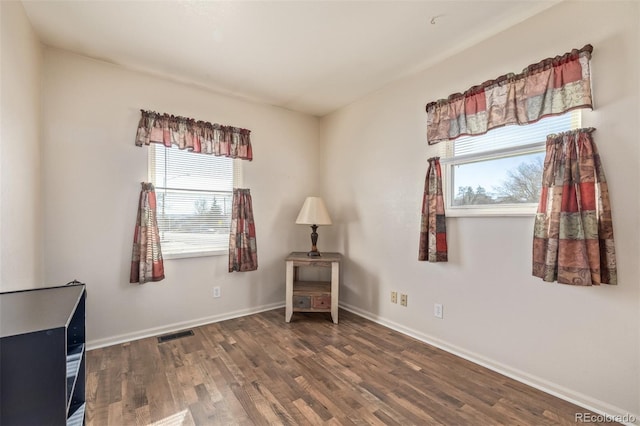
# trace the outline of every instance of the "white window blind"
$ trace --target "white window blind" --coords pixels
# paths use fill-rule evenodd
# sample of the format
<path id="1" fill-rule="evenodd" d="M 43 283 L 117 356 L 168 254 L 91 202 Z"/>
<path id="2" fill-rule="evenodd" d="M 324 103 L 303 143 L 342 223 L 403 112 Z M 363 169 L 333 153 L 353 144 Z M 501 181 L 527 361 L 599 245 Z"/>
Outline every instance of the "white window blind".
<path id="1" fill-rule="evenodd" d="M 512 150 L 534 144 L 544 146 L 548 134 L 559 133 L 575 128 L 579 127 L 580 114 L 576 109 L 574 111 L 561 115 L 544 118 L 536 123 L 525 125 L 511 125 L 491 130 L 487 133 L 477 136 L 469 136 L 461 137 L 451 142 L 453 144 L 452 155 L 456 157 L 487 152 L 498 151 L 506 149 Z"/>
<path id="2" fill-rule="evenodd" d="M 181 257 L 220 254 L 228 252 L 228 248 L 232 206 L 232 192 L 235 185 L 241 185 L 241 170 L 240 161 L 229 158 L 191 152 L 174 147 L 168 148 L 161 145 L 151 144 L 149 148 L 149 178 L 156 188 L 158 228 L 160 233 L 162 252 L 165 257 Z"/>

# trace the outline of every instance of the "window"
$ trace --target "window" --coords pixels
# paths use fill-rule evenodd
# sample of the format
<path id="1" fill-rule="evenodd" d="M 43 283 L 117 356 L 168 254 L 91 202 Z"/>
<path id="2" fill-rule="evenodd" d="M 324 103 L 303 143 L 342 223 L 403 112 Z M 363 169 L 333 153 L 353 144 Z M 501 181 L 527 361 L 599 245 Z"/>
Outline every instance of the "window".
<path id="1" fill-rule="evenodd" d="M 228 252 L 232 205 L 232 192 L 235 184 L 240 186 L 241 170 L 240 160 L 190 152 L 176 147 L 168 148 L 162 145 L 152 144 L 149 147 L 149 180 L 155 185 L 157 200 L 157 216 L 163 256 L 167 258 L 190 257 L 224 254 Z"/>
<path id="2" fill-rule="evenodd" d="M 512 125 L 492 130 L 483 135 L 461 137 L 453 141 L 443 143 L 440 153 L 444 176 L 446 210 L 447 216 L 511 215 L 534 214 L 538 204 L 545 151 L 546 135 L 554 133 L 559 133 L 580 127 L 580 112 L 575 110 L 561 115 L 544 118 L 536 123 L 522 126 Z"/>

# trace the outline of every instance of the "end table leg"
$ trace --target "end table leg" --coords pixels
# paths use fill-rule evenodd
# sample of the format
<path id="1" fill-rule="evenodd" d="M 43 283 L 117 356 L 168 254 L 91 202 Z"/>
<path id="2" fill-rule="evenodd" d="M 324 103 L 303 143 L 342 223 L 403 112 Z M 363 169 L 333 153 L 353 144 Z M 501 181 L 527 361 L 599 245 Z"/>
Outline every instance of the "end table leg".
<path id="1" fill-rule="evenodd" d="M 336 324 L 338 323 L 338 311 L 339 289 L 339 262 L 332 262 L 331 283 L 331 314 L 333 322 Z"/>
<path id="2" fill-rule="evenodd" d="M 292 261 L 286 261 L 286 286 L 285 309 L 285 322 L 289 323 L 292 317 L 293 311 L 293 284 L 294 276 L 293 278 L 294 269 Z"/>

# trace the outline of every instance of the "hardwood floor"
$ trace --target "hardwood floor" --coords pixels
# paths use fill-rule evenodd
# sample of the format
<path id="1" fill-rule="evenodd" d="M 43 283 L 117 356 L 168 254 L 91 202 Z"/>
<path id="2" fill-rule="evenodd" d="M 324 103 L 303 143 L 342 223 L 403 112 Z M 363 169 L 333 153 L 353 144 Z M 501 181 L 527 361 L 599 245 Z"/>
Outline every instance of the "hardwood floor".
<path id="1" fill-rule="evenodd" d="M 340 311 L 340 324 L 335 326 L 325 314 L 295 314 L 290 324 L 284 323 L 284 308 L 195 328 L 194 335 L 162 343 L 150 338 L 90 351 L 87 355 L 87 425 L 310 425 L 496 425 L 537 425 L 574 424 L 575 414 L 586 410 L 345 311 Z"/>

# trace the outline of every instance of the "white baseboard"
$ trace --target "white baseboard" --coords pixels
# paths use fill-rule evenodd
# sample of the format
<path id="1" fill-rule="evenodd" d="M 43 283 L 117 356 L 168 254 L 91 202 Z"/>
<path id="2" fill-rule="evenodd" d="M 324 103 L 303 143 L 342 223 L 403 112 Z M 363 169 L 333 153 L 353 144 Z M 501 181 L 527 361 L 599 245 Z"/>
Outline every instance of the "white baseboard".
<path id="1" fill-rule="evenodd" d="M 589 396 L 572 390 L 549 381 L 514 368 L 444 341 L 363 310 L 355 306 L 343 303 L 339 303 L 341 308 L 370 320 L 374 322 L 409 336 L 467 360 L 542 391 L 601 415 L 615 420 L 626 425 L 640 425 L 640 414 L 632 414 L 625 410 Z M 600 422 L 607 422 L 601 418 Z"/>
<path id="2" fill-rule="evenodd" d="M 164 326 L 146 329 L 114 336 L 106 338 L 93 340 L 87 342 L 87 350 L 91 350 L 123 343 L 144 338 L 150 337 L 182 330 L 187 328 L 200 326 L 213 323 L 254 314 L 270 310 L 284 307 L 284 302 L 278 302 L 247 309 L 239 310 L 217 315 L 171 324 Z"/>

